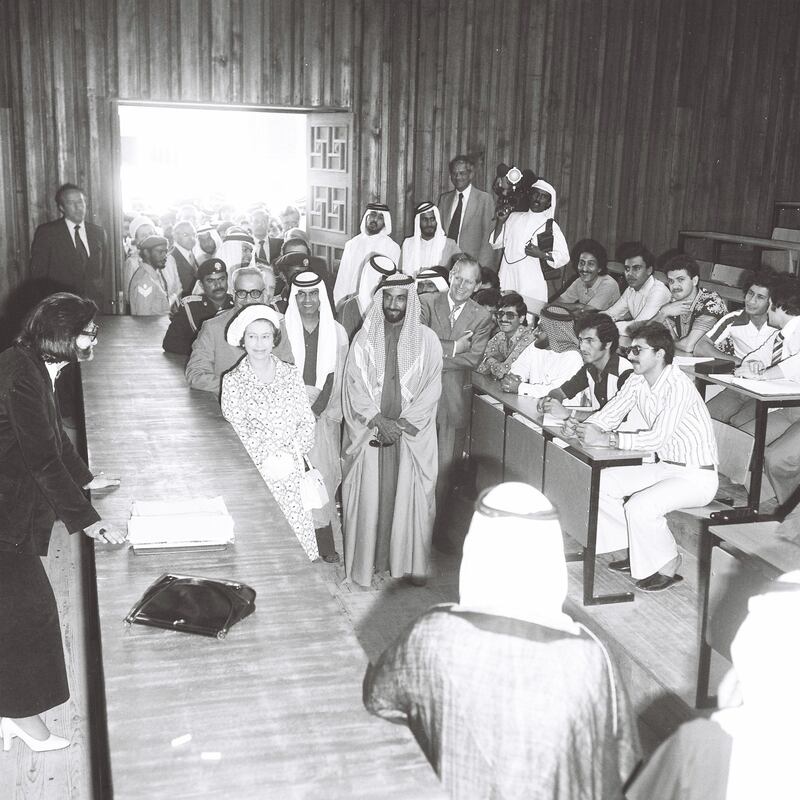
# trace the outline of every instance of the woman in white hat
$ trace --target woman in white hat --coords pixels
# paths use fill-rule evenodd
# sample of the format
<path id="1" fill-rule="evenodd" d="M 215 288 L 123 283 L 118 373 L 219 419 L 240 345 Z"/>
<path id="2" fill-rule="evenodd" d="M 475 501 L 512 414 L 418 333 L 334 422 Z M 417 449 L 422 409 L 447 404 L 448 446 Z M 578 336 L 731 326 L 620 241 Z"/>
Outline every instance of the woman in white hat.
<path id="1" fill-rule="evenodd" d="M 302 377 L 295 366 L 285 363 L 272 354 L 273 348 L 280 343 L 282 315 L 267 305 L 255 304 L 244 307 L 231 321 L 225 334 L 229 345 L 242 347 L 246 355 L 236 366 L 222 377 L 221 404 L 223 415 L 231 424 L 257 467 L 310 560 L 316 560 L 319 555 L 311 512 L 305 509 L 301 500 L 300 487 L 305 468 L 304 458 L 314 446 L 315 422 Z"/>

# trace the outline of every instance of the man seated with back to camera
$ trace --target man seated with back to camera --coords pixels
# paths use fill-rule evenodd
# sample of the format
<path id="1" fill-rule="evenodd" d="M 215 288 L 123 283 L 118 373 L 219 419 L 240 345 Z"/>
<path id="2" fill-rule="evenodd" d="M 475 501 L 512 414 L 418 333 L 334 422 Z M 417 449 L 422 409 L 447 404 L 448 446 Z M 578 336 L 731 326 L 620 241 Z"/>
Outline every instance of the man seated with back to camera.
<path id="1" fill-rule="evenodd" d="M 248 266 L 237 269 L 233 274 L 234 296 L 234 307 L 220 313 L 202 325 L 193 345 L 185 370 L 185 376 L 190 388 L 214 393 L 219 397 L 222 375 L 238 363 L 244 354 L 241 348 L 227 344 L 225 332 L 229 323 L 239 310 L 254 303 L 271 304 L 276 280 L 270 268 Z M 280 324 L 281 341 L 273 350 L 274 355 L 282 361 L 293 363 L 291 348 L 283 322 Z"/>
<path id="2" fill-rule="evenodd" d="M 574 412 L 577 418 L 583 418 L 606 405 L 620 390 L 633 371 L 631 363 L 617 353 L 619 333 L 615 324 L 608 315 L 600 312 L 589 312 L 579 317 L 574 324 L 579 344 L 579 351 L 584 364 L 573 376 L 559 387 L 550 391 L 547 396 L 540 399 L 538 406 L 540 412 L 549 414 L 565 420 L 573 410 L 564 408 L 563 401 L 580 398 L 580 405 L 586 410 Z"/>
<path id="3" fill-rule="evenodd" d="M 227 292 L 228 282 L 226 266 L 222 259 L 212 258 L 203 263 L 198 269 L 197 275 L 203 291 L 202 295 L 189 295 L 183 298 L 178 309 L 172 318 L 164 338 L 162 346 L 165 351 L 184 355 L 190 354 L 192 345 L 203 323 L 223 311 L 233 307 L 233 297 Z"/>
<path id="4" fill-rule="evenodd" d="M 684 254 L 679 254 L 672 257 L 664 267 L 671 296 L 671 300 L 660 308 L 654 319 L 666 326 L 674 338 L 676 353 L 692 354 L 697 343 L 727 312 L 727 307 L 724 301 L 716 292 L 699 287 L 699 266 L 693 258 Z"/>
<path id="5" fill-rule="evenodd" d="M 629 557 L 610 563 L 610 570 L 630 573 L 638 588 L 650 592 L 663 590 L 683 579 L 676 572 L 682 560 L 666 521 L 666 513 L 680 508 L 705 506 L 714 498 L 718 485 L 717 468 L 717 446 L 709 413 L 692 380 L 673 364 L 674 343 L 668 330 L 659 322 L 632 324 L 627 331 L 633 342 L 627 355 L 635 373 L 606 405 L 582 423 L 569 419 L 565 425 L 566 432 L 573 430 L 584 445 L 655 452 L 657 462 L 603 469 L 601 474 L 596 553 L 605 553 L 629 548 Z M 622 432 L 618 427 L 633 409 L 637 409 L 647 427 L 635 432 Z"/>

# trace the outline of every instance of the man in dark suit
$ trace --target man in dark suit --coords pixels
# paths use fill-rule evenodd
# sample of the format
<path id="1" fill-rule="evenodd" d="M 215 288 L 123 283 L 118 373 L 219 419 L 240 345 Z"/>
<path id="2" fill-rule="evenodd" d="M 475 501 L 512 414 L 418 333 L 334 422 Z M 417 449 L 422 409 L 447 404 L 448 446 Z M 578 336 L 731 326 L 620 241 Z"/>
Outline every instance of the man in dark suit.
<path id="1" fill-rule="evenodd" d="M 460 257 L 451 270 L 449 291 L 426 294 L 420 297 L 422 322 L 436 333 L 442 346 L 443 356 L 442 392 L 437 414 L 437 432 L 439 469 L 436 492 L 437 515 L 434 533 L 434 544 L 442 551 L 457 551 L 461 544 L 447 528 L 445 508 L 454 483 L 456 467 L 463 454 L 469 420 L 472 387 L 471 373 L 480 363 L 490 336 L 493 322 L 491 312 L 474 301 L 471 296 L 481 279 L 480 266 L 476 260 L 468 257 Z"/>
<path id="2" fill-rule="evenodd" d="M 62 217 L 57 220 L 44 223 L 37 227 L 31 248 L 30 277 L 40 285 L 42 297 L 56 291 L 67 291 L 93 299 L 101 310 L 108 309 L 104 302 L 103 275 L 107 265 L 107 237 L 103 228 L 85 220 L 87 208 L 85 193 L 76 184 L 66 183 L 57 190 L 55 200 Z"/>
<path id="3" fill-rule="evenodd" d="M 482 265 L 497 270 L 499 261 L 498 256 L 488 243 L 488 238 L 494 227 L 495 204 L 490 194 L 480 190 L 472 185 L 474 163 L 468 156 L 458 155 L 449 164 L 450 178 L 455 190 L 445 192 L 440 195 L 437 204 L 446 236 L 457 242 L 459 250 L 469 255 Z"/>
<path id="4" fill-rule="evenodd" d="M 259 208 L 253 211 L 250 216 L 251 231 L 255 241 L 254 249 L 256 260 L 263 264 L 271 265 L 281 255 L 282 239 L 268 236 L 270 221 L 270 216 L 265 209 Z"/>

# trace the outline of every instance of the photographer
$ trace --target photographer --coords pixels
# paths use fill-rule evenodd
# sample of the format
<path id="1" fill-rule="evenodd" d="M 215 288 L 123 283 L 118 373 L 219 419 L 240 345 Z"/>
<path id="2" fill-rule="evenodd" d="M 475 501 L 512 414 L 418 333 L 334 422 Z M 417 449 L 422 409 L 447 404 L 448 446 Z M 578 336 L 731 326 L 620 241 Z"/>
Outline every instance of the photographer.
<path id="1" fill-rule="evenodd" d="M 554 219 L 557 197 L 553 187 L 527 170 L 523 172 L 513 167 L 495 182 L 495 190 L 501 197 L 497 211 L 495 228 L 488 240 L 492 248 L 504 250 L 500 268 L 501 291 L 515 291 L 521 294 L 530 309 L 537 309 L 548 300 L 547 280 L 558 276 L 570 259 L 568 247 L 562 231 Z M 511 190 L 504 188 L 504 181 L 512 186 Z"/>

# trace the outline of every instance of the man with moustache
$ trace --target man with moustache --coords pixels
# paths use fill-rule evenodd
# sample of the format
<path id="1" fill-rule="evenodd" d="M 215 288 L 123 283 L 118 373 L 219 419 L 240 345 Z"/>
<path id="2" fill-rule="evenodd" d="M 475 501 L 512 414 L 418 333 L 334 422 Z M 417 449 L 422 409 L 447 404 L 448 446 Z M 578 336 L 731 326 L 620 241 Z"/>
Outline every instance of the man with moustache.
<path id="1" fill-rule="evenodd" d="M 680 508 L 705 506 L 713 499 L 718 486 L 717 467 L 717 448 L 710 415 L 693 382 L 673 364 L 674 342 L 669 332 L 661 323 L 651 322 L 632 324 L 627 331 L 632 341 L 628 357 L 635 373 L 606 405 L 583 422 L 568 421 L 564 427 L 574 431 L 585 446 L 602 446 L 625 450 L 656 452 L 656 462 L 633 466 L 611 467 L 601 472 L 597 541 L 597 553 L 604 553 L 629 548 L 629 556 L 608 564 L 611 570 L 630 574 L 639 589 L 649 592 L 663 591 L 683 579 L 677 573 L 682 557 L 665 520 L 666 513 Z M 644 428 L 635 432 L 624 432 L 617 429 L 634 408 L 644 421 Z"/>
<path id="2" fill-rule="evenodd" d="M 456 242 L 447 237 L 442 229 L 438 208 L 433 203 L 425 201 L 417 206 L 414 213 L 414 235 L 406 238 L 402 244 L 399 271 L 414 277 L 423 269 L 450 265 L 452 257 L 458 253 Z"/>
<path id="3" fill-rule="evenodd" d="M 606 312 L 617 324 L 620 335 L 625 336 L 629 323 L 651 320 L 670 299 L 670 292 L 664 284 L 653 276 L 655 257 L 641 242 L 627 242 L 620 246 L 618 253 L 625 265 L 625 277 L 628 287 L 621 296 Z"/>
<path id="4" fill-rule="evenodd" d="M 142 262 L 132 276 L 129 288 L 131 315 L 160 316 L 167 315 L 178 300 L 177 296 L 171 293 L 164 272 L 167 260 L 168 240 L 162 236 L 152 235 L 143 241 L 140 247 Z"/>
<path id="5" fill-rule="evenodd" d="M 162 346 L 165 351 L 186 355 L 190 353 L 192 345 L 203 323 L 212 318 L 222 311 L 233 307 L 233 298 L 227 291 L 228 281 L 225 263 L 220 259 L 212 258 L 202 264 L 198 270 L 198 278 L 203 291 L 203 295 L 190 295 L 184 297 L 178 310 L 173 317 L 165 335 Z"/>
<path id="6" fill-rule="evenodd" d="M 268 268 L 248 266 L 240 268 L 233 273 L 234 296 L 233 307 L 218 314 L 203 324 L 193 344 L 185 370 L 185 376 L 190 388 L 213 393 L 219 397 L 222 376 L 242 358 L 242 349 L 227 343 L 225 333 L 228 324 L 240 309 L 256 303 L 271 304 L 275 285 L 274 273 Z M 283 322 L 281 322 L 281 341 L 273 350 L 275 356 L 288 363 L 293 363 L 291 349 Z"/>
<path id="7" fill-rule="evenodd" d="M 335 281 L 333 293 L 335 310 L 338 310 L 340 302 L 357 291 L 359 278 L 362 268 L 372 255 L 386 255 L 394 264 L 398 263 L 401 253 L 400 248 L 390 237 L 392 226 L 391 214 L 387 205 L 379 203 L 368 203 L 361 221 L 360 233 L 348 241 L 345 245 Z"/>

